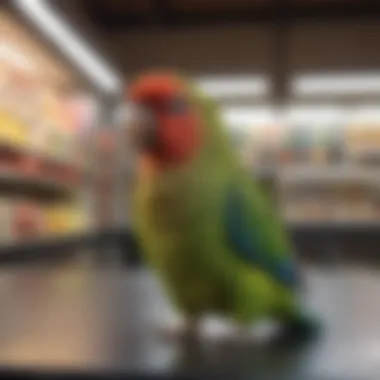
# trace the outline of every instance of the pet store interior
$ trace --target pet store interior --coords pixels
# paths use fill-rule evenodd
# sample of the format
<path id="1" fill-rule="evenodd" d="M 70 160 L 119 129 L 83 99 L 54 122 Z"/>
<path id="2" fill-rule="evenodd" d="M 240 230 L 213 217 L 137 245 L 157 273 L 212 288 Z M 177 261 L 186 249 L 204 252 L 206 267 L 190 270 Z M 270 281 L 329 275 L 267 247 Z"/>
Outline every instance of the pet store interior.
<path id="1" fill-rule="evenodd" d="M 76 0 L 7 0 L 0 2 L 0 301 L 0 371 L 22 376 L 72 376 L 134 378 L 144 375 L 155 378 L 226 376 L 235 379 L 242 378 L 378 379 L 380 375 L 380 272 L 379 268 L 380 240 L 380 3 L 375 0 Z M 317 338 L 307 344 L 275 348 L 255 342 L 247 345 L 215 340 L 196 342 L 178 339 L 165 340 L 157 332 L 154 324 L 169 320 L 174 312 L 156 275 L 146 262 L 133 232 L 132 206 L 138 167 L 129 132 L 131 102 L 127 92 L 138 74 L 157 68 L 179 71 L 215 103 L 234 149 L 253 182 L 262 187 L 278 213 L 293 244 L 302 282 L 293 292 L 304 308 L 317 317 L 322 329 Z"/>

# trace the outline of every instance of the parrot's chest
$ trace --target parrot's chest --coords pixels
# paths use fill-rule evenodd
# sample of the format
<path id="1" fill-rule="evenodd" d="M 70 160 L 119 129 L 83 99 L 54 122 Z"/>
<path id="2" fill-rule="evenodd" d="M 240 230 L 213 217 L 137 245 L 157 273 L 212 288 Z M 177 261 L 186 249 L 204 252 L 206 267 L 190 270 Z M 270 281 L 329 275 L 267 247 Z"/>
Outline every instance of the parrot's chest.
<path id="1" fill-rule="evenodd" d="M 162 242 L 166 242 L 165 246 L 168 251 L 176 251 L 180 249 L 187 250 L 197 239 L 202 231 L 200 227 L 199 218 L 204 215 L 204 211 L 202 207 L 201 189 L 189 183 L 167 186 L 158 186 L 145 197 L 145 202 L 143 206 L 145 210 L 146 219 L 145 220 L 147 229 L 151 232 L 153 239 Z"/>
<path id="2" fill-rule="evenodd" d="M 144 253 L 146 258 L 158 271 L 174 297 L 181 306 L 187 310 L 200 311 L 207 309 L 218 309 L 223 301 L 223 279 L 218 271 L 215 261 L 215 253 L 219 251 L 222 241 L 219 237 L 218 226 L 221 217 L 218 213 L 221 194 L 215 181 L 211 181 L 209 177 L 191 176 L 184 176 L 180 178 L 176 177 L 172 183 L 170 179 L 164 179 L 155 183 L 151 182 L 140 190 L 137 210 L 140 233 L 144 240 Z"/>
<path id="3" fill-rule="evenodd" d="M 201 182 L 189 181 L 178 181 L 174 184 L 166 183 L 159 184 L 154 188 L 149 189 L 140 200 L 140 224 L 147 237 L 146 256 L 164 276 L 174 288 L 181 288 L 182 292 L 188 294 L 201 293 L 196 291 L 196 286 L 203 288 L 203 294 L 207 293 L 206 289 L 210 279 L 210 267 L 208 249 L 210 249 L 210 226 L 212 222 L 212 215 L 211 208 L 213 203 L 213 199 L 207 199 L 207 191 Z"/>

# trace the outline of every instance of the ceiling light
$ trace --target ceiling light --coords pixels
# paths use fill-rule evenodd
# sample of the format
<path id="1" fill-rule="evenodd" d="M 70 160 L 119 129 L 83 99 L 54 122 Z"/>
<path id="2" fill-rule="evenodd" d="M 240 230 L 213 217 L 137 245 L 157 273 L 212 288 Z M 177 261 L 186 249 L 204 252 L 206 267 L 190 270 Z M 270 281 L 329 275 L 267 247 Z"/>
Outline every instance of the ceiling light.
<path id="1" fill-rule="evenodd" d="M 269 84 L 267 78 L 263 76 L 214 76 L 198 78 L 196 81 L 202 90 L 209 95 L 215 98 L 219 98 L 232 97 L 236 96 L 241 97 L 251 96 L 256 97 L 262 96 L 268 94 L 269 90 Z"/>
<path id="2" fill-rule="evenodd" d="M 98 56 L 83 42 L 66 21 L 50 7 L 48 2 L 43 0 L 13 0 L 18 8 L 29 18 L 34 22 L 36 26 L 60 48 L 86 76 L 101 89 L 109 93 L 116 92 L 120 89 L 121 81 L 117 74 Z"/>
<path id="3" fill-rule="evenodd" d="M 367 73 L 359 74 L 326 74 L 304 75 L 298 77 L 293 80 L 292 89 L 293 94 L 298 95 L 310 96 L 311 95 L 367 95 L 380 94 L 380 74 Z"/>
<path id="4" fill-rule="evenodd" d="M 222 110 L 222 117 L 228 126 L 252 126 L 262 124 L 269 123 L 274 120 L 274 115 L 273 111 L 269 108 L 263 107 L 227 107 Z"/>

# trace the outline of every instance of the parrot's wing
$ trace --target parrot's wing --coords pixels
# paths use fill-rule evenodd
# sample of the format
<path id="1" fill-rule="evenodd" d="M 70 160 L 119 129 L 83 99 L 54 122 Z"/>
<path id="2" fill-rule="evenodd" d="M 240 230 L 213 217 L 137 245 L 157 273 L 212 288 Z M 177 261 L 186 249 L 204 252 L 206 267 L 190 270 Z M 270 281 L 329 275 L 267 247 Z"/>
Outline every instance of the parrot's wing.
<path id="1" fill-rule="evenodd" d="M 292 258 L 282 252 L 274 252 L 275 248 L 270 240 L 276 238 L 269 229 L 279 227 L 277 226 L 271 226 L 267 215 L 259 215 L 263 211 L 255 208 L 249 200 L 248 195 L 238 188 L 232 188 L 228 193 L 224 217 L 228 243 L 232 248 L 232 252 L 245 262 L 264 271 L 276 280 L 287 286 L 293 287 L 298 281 L 298 275 L 295 264 Z"/>

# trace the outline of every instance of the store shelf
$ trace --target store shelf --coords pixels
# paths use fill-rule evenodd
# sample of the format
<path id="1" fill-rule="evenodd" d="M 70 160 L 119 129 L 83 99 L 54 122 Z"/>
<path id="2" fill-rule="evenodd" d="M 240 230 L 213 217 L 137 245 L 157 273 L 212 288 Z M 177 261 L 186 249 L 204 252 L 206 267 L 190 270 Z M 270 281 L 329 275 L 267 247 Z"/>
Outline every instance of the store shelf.
<path id="1" fill-rule="evenodd" d="M 0 263 L 3 264 L 9 262 L 29 261 L 31 260 L 60 258 L 70 254 L 70 251 L 93 246 L 92 242 L 95 240 L 94 234 L 78 234 L 67 237 L 42 238 L 36 241 L 0 246 Z"/>
<path id="2" fill-rule="evenodd" d="M 110 248 L 115 249 L 121 254 L 120 259 L 131 265 L 142 265 L 142 260 L 139 248 L 131 231 L 127 228 L 111 228 L 98 231 L 79 233 L 68 236 L 42 238 L 37 241 L 12 245 L 0 245 L 0 264 L 20 262 L 33 262 L 49 260 L 61 260 L 87 250 L 96 256 L 100 251 L 109 252 Z M 297 254 L 300 258 L 312 256 L 316 259 L 323 257 L 329 257 L 331 248 L 337 249 L 342 246 L 350 248 L 354 247 L 360 252 L 365 249 L 373 255 L 379 255 L 380 223 L 291 223 L 286 226 L 294 242 Z M 356 254 L 356 258 L 360 260 L 361 256 Z"/>
<path id="3" fill-rule="evenodd" d="M 52 236 L 57 236 L 58 240 L 54 239 L 53 250 L 67 240 L 63 235 L 90 229 L 95 222 L 92 213 L 96 199 L 92 195 L 94 188 L 90 182 L 91 170 L 94 126 L 99 122 L 95 117 L 98 113 L 101 102 L 94 97 L 91 89 L 75 79 L 77 75 L 70 68 L 62 66 L 54 53 L 47 51 L 44 42 L 36 35 L 30 36 L 20 20 L 1 14 L 0 19 L 6 32 L 0 42 L 6 47 L 6 55 L 21 57 L 25 65 L 8 59 L 4 56 L 1 62 L 1 72 L 0 127 L 0 253 L 9 250 L 27 249 L 30 241 L 35 250 L 41 249 L 46 251 Z M 8 243 L 17 244 L 8 248 L 1 246 Z M 29 240 L 25 247 L 16 245 Z M 43 239 L 43 242 L 35 242 L 30 239 Z M 36 66 L 41 70 L 33 70 Z"/>
<path id="4" fill-rule="evenodd" d="M 74 188 L 69 186 L 65 183 L 30 175 L 19 173 L 12 171 L 0 170 L 0 193 L 4 193 L 16 195 L 26 195 L 41 198 L 56 199 L 70 196 L 73 192 Z"/>
<path id="5" fill-rule="evenodd" d="M 269 168 L 271 167 L 255 168 L 252 175 L 261 180 L 277 179 L 283 183 L 307 183 L 328 184 L 358 182 L 363 182 L 371 184 L 376 183 L 377 179 L 380 178 L 380 170 L 377 169 L 365 168 L 355 165 L 328 165 L 324 166 L 308 165 L 295 165 L 282 168 Z"/>
<path id="6" fill-rule="evenodd" d="M 114 236 L 110 231 L 93 231 L 91 232 L 76 233 L 71 235 L 52 237 L 46 237 L 24 243 L 0 245 L 0 263 L 20 259 L 27 259 L 25 260 L 41 257 L 50 257 L 66 255 L 67 251 L 84 249 L 89 248 L 96 248 L 101 243 L 110 241 Z"/>
<path id="7" fill-rule="evenodd" d="M 380 175 L 380 171 L 376 170 L 372 170 L 352 165 L 339 165 L 313 166 L 308 165 L 304 166 L 289 167 L 285 169 L 277 171 L 277 174 L 281 180 L 288 182 L 322 182 L 326 183 L 347 182 L 371 181 L 375 177 Z"/>
<path id="8" fill-rule="evenodd" d="M 49 259 L 58 259 L 75 254 L 79 251 L 89 249 L 95 253 L 102 248 L 113 247 L 117 246 L 128 250 L 128 255 L 132 256 L 136 255 L 136 246 L 132 234 L 128 229 L 112 228 L 106 229 L 89 231 L 67 235 L 52 237 L 42 237 L 36 240 L 15 244 L 0 244 L 0 264 L 10 262 L 29 261 Z"/>
<path id="9" fill-rule="evenodd" d="M 378 231 L 380 234 L 380 221 L 356 221 L 351 220 L 347 221 L 305 221 L 289 222 L 285 223 L 290 230 L 295 230 L 299 231 L 304 230 L 310 230 L 349 231 L 364 231 L 362 230 L 371 231 Z"/>
<path id="10" fill-rule="evenodd" d="M 3 143 L 0 143 L 0 193 L 8 193 L 21 195 L 25 195 L 42 198 L 46 197 L 55 199 L 65 197 L 69 195 L 76 189 L 76 185 L 69 185 L 67 178 L 60 175 L 60 171 L 75 168 L 72 164 L 65 162 L 54 157 L 47 157 L 34 153 L 23 147 L 10 144 Z"/>

